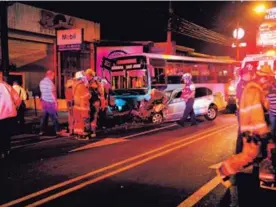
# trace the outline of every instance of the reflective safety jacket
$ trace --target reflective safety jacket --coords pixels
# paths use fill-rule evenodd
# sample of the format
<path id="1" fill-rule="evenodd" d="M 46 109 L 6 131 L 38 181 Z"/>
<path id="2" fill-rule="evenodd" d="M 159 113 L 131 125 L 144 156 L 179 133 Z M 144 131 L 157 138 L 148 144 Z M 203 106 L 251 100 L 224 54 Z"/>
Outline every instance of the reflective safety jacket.
<path id="1" fill-rule="evenodd" d="M 89 91 L 89 88 L 85 85 L 83 81 L 75 81 L 73 85 L 73 92 L 74 108 L 76 109 L 84 112 L 86 118 L 88 116 L 90 109 L 90 103 L 89 101 L 91 97 L 91 95 Z"/>
<path id="2" fill-rule="evenodd" d="M 261 86 L 254 82 L 249 82 L 245 87 L 243 91 L 241 96 L 239 113 L 240 117 L 240 124 L 241 132 L 250 132 L 250 134 L 263 135 L 269 132 L 269 129 L 266 123 L 264 113 L 264 109 L 268 107 L 268 103 L 266 99 L 265 94 Z"/>

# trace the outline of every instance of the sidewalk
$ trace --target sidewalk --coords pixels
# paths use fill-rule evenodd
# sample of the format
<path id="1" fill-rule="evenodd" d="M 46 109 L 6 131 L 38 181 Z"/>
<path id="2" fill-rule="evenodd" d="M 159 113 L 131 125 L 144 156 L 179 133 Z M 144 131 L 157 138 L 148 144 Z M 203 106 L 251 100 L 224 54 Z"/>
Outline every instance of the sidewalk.
<path id="1" fill-rule="evenodd" d="M 12 140 L 23 139 L 27 137 L 32 137 L 37 136 L 40 130 L 40 119 L 42 115 L 42 113 L 41 111 L 37 111 L 37 117 L 34 110 L 27 110 L 25 113 L 25 121 L 24 134 L 19 133 L 16 128 L 12 137 Z M 61 126 L 61 128 L 65 128 L 67 124 L 67 112 L 58 112 L 58 119 Z M 51 135 L 53 130 L 52 127 L 52 123 L 49 118 L 49 127 L 50 133 Z"/>

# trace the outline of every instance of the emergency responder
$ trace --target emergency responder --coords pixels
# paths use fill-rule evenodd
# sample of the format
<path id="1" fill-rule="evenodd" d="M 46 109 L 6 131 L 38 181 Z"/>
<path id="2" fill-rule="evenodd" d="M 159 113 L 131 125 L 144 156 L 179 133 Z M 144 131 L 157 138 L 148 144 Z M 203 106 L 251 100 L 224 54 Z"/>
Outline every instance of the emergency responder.
<path id="1" fill-rule="evenodd" d="M 73 120 L 74 122 L 73 115 L 73 107 L 74 103 L 73 92 L 73 87 L 74 81 L 73 79 L 69 79 L 66 84 L 65 87 L 65 96 L 67 104 L 68 114 L 68 131 L 71 136 L 73 133 Z"/>
<path id="2" fill-rule="evenodd" d="M 177 121 L 178 124 L 183 127 L 185 122 L 189 115 L 191 119 L 191 125 L 196 125 L 196 118 L 193 107 L 195 96 L 195 86 L 193 82 L 192 81 L 192 77 L 190 73 L 186 73 L 182 76 L 182 80 L 183 80 L 185 85 L 183 89 L 182 88 L 182 93 L 181 97 L 185 100 L 186 104 L 186 107 L 184 113 L 182 117 L 179 121 Z"/>
<path id="3" fill-rule="evenodd" d="M 266 143 L 267 139 L 270 138 L 269 132 L 269 128 L 265 120 L 264 109 L 268 107 L 268 103 L 265 96 L 266 95 L 264 87 L 269 80 L 273 78 L 274 74 L 271 70 L 269 70 L 262 68 L 256 72 L 256 75 L 251 76 L 251 80 L 246 84 L 242 92 L 239 105 L 240 131 L 242 134 L 243 143 L 242 152 L 231 157 L 224 161 L 220 167 L 217 171 L 218 176 L 221 178 L 222 184 L 227 187 L 231 187 L 231 183 L 228 178 L 228 177 L 235 174 L 239 172 L 246 166 L 250 164 L 260 155 L 261 151 L 260 147 L 262 143 Z M 248 64 L 242 70 L 247 70 L 252 72 L 256 70 L 255 66 Z"/>
<path id="4" fill-rule="evenodd" d="M 87 69 L 85 72 L 86 77 L 88 82 L 90 97 L 90 123 L 91 133 L 91 137 L 95 137 L 96 135 L 96 131 L 98 118 L 101 105 L 101 99 L 103 100 L 104 93 L 104 89 L 102 90 L 101 84 L 96 76 L 94 71 L 91 69 Z"/>
<path id="5" fill-rule="evenodd" d="M 76 79 L 73 83 L 72 89 L 73 93 L 73 103 L 74 101 L 73 110 L 73 133 L 80 136 L 80 138 L 87 138 L 90 134 L 91 130 L 90 129 L 90 101 L 91 95 L 89 91 L 88 80 L 87 82 L 85 74 L 81 71 L 80 71 L 75 74 Z"/>
<path id="6" fill-rule="evenodd" d="M 99 82 L 100 88 L 99 86 L 100 92 L 100 102 L 101 104 L 98 116 L 98 126 L 101 127 L 105 127 L 105 121 L 106 115 L 108 104 L 108 84 L 106 79 L 100 79 L 99 77 Z"/>
<path id="7" fill-rule="evenodd" d="M 257 71 L 253 69 L 258 66 L 257 65 L 253 65 L 253 67 L 249 67 L 249 66 L 242 68 L 236 71 L 236 76 L 238 73 L 238 80 L 239 78 L 236 88 L 236 103 L 238 108 L 239 108 L 241 97 L 242 92 L 246 84 L 255 77 L 255 72 Z M 231 206 L 237 206 L 238 200 L 237 178 L 237 177 L 238 176 L 234 175 L 230 177 L 230 183 L 232 184 L 230 187 Z M 238 130 L 237 139 L 236 141 L 235 154 L 241 153 L 242 149 L 243 143 L 242 135 L 240 131 L 240 116 L 237 110 Z"/>

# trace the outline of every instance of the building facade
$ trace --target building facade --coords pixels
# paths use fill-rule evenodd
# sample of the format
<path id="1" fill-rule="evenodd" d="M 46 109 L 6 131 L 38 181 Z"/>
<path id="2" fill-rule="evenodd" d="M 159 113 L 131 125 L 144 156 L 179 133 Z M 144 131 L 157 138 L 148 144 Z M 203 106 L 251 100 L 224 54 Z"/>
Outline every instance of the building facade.
<path id="1" fill-rule="evenodd" d="M 59 98 L 64 96 L 64 84 L 77 70 L 89 68 L 89 67 L 94 69 L 95 64 L 94 41 L 100 40 L 100 24 L 90 21 L 38 8 L 20 3 L 15 3 L 8 8 L 8 26 L 9 30 L 8 34 L 9 40 L 8 39 L 10 64 L 14 65 L 15 71 L 10 72 L 11 76 L 9 80 L 10 84 L 13 80 L 17 80 L 22 83 L 23 87 L 31 91 L 37 87 L 40 81 L 44 76 L 46 71 L 50 69 L 56 72 L 55 84 L 56 85 Z M 72 30 L 73 29 L 81 31 L 81 42 L 73 47 L 63 47 L 69 45 L 57 45 L 57 35 L 60 30 Z"/>

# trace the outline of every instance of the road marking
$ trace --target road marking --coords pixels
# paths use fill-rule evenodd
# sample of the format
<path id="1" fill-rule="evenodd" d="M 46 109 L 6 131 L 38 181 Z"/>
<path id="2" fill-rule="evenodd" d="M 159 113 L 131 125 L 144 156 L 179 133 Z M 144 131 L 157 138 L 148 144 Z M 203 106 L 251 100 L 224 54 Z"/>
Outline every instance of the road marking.
<path id="1" fill-rule="evenodd" d="M 70 151 L 68 152 L 73 152 L 85 150 L 95 147 L 108 145 L 111 144 L 120 143 L 126 141 L 127 141 L 127 139 L 138 136 L 146 134 L 157 131 L 164 129 L 170 128 L 174 126 L 176 126 L 176 124 L 172 124 L 167 126 L 154 129 L 147 131 L 134 134 L 118 138 L 105 138 L 110 141 L 105 141 L 102 145 L 102 143 L 98 145 L 95 143 L 93 143 L 77 148 Z M 114 141 L 117 140 L 119 141 Z"/>
<path id="2" fill-rule="evenodd" d="M 96 147 L 109 145 L 123 142 L 129 141 L 129 140 L 121 138 L 108 138 L 104 139 L 98 142 L 91 143 L 81 147 L 75 149 L 68 152 L 73 152 L 80 151 L 93 148 Z"/>
<path id="3" fill-rule="evenodd" d="M 222 164 L 222 162 L 219 162 L 219 163 L 209 166 L 210 169 L 218 169 Z"/>
<path id="4" fill-rule="evenodd" d="M 160 157 L 171 152 L 196 142 L 204 139 L 234 126 L 235 125 L 231 125 L 220 130 L 205 135 L 182 144 L 153 155 L 144 159 L 138 161 L 130 164 L 126 166 L 110 172 L 102 175 L 93 179 L 87 181 L 57 193 L 43 199 L 37 201 L 31 204 L 27 205 L 27 207 L 35 207 L 41 205 L 50 201 L 58 198 L 75 191 L 83 188 L 89 185 L 97 182 L 117 174 L 135 167 L 154 159 L 158 157 Z M 205 192 L 216 184 L 217 186 L 219 181 L 213 181 L 216 179 L 213 179 L 212 182 L 209 182 L 206 188 L 206 185 L 201 188 L 197 192 L 198 198 L 205 193 Z M 204 190 L 202 189 L 204 187 Z"/>
<path id="5" fill-rule="evenodd" d="M 220 184 L 220 180 L 219 177 L 214 177 L 214 178 L 204 185 L 189 197 L 177 206 L 180 207 L 191 207 L 195 205 L 197 203 L 205 196 L 217 186 Z"/>
<path id="6" fill-rule="evenodd" d="M 142 132 L 135 134 L 130 135 L 122 137 L 122 138 L 127 139 L 138 136 L 146 134 L 153 132 L 154 132 L 164 129 L 170 128 L 174 126 L 177 126 L 177 124 L 175 123 L 167 126 L 166 126 L 150 130 L 143 132 Z"/>
<path id="7" fill-rule="evenodd" d="M 199 133 L 186 137 L 179 137 L 184 139 L 176 141 L 155 149 L 149 151 L 129 158 L 118 162 L 99 169 L 92 171 L 88 173 L 71 179 L 57 184 L 44 189 L 30 194 L 25 196 L 9 202 L 0 206 L 1 207 L 8 207 L 22 202 L 41 195 L 51 191 L 62 187 L 81 180 L 94 175 L 105 171 L 124 164 L 129 162 L 143 157 L 156 152 L 160 151 L 176 144 L 178 144 L 194 138 L 203 134 L 208 134 L 213 131 L 215 131 L 219 129 L 226 129 L 226 127 L 225 128 L 221 126 L 219 127 L 215 127 Z M 227 127 L 231 127 L 237 125 L 235 124 L 232 125 Z"/>

